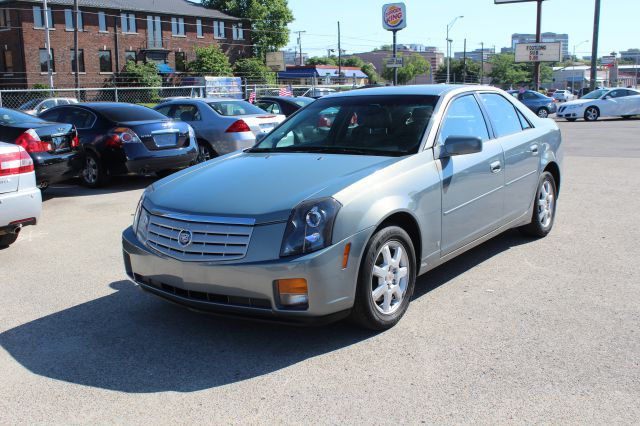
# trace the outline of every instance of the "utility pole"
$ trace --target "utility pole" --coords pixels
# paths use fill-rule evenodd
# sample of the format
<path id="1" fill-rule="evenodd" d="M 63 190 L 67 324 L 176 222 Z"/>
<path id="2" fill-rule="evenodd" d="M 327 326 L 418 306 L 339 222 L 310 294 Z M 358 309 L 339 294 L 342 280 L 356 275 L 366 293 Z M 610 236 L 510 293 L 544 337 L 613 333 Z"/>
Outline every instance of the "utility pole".
<path id="1" fill-rule="evenodd" d="M 338 20 L 337 24 L 338 30 L 338 81 L 340 80 L 342 72 L 341 67 L 341 57 L 342 53 L 341 46 L 341 38 L 340 27 L 340 23 Z"/>
<path id="2" fill-rule="evenodd" d="M 75 16 L 74 35 L 74 60 L 75 68 L 74 66 L 75 78 L 76 98 L 80 99 L 79 92 L 79 75 L 80 69 L 79 64 L 78 33 L 79 29 L 80 17 L 78 4 L 78 0 L 74 0 L 74 12 Z"/>
<path id="3" fill-rule="evenodd" d="M 298 34 L 298 39 L 297 39 L 300 57 L 299 64 L 300 66 L 304 65 L 302 49 L 301 36 L 301 34 L 306 33 L 306 31 L 295 31 L 297 32 L 293 32 Z"/>
<path id="4" fill-rule="evenodd" d="M 481 42 L 481 60 L 480 79 L 480 84 L 483 84 L 483 80 L 484 62 L 484 44 L 485 43 Z"/>
<path id="5" fill-rule="evenodd" d="M 463 79 L 462 83 L 465 84 L 466 84 L 466 77 L 467 73 L 466 62 L 466 37 L 464 40 L 463 60 Z"/>
<path id="6" fill-rule="evenodd" d="M 47 69 L 49 85 L 51 93 L 51 96 L 53 96 L 54 85 L 53 82 L 52 59 L 50 42 L 50 33 L 49 12 L 47 2 L 47 0 L 43 0 L 43 5 L 44 9 L 43 16 L 44 14 L 45 34 L 45 47 L 47 51 Z"/>
<path id="7" fill-rule="evenodd" d="M 600 0 L 595 0 L 594 20 L 592 45 L 591 62 L 590 89 L 590 91 L 595 90 L 597 78 L 597 60 L 598 42 L 599 32 L 600 10 Z"/>
<path id="8" fill-rule="evenodd" d="M 541 24 L 542 2 L 544 0 L 537 0 L 537 10 L 536 33 L 536 43 L 541 43 Z M 540 90 L 539 89 L 540 83 L 540 67 L 541 63 L 537 60 L 534 64 L 534 86 L 536 91 Z"/>

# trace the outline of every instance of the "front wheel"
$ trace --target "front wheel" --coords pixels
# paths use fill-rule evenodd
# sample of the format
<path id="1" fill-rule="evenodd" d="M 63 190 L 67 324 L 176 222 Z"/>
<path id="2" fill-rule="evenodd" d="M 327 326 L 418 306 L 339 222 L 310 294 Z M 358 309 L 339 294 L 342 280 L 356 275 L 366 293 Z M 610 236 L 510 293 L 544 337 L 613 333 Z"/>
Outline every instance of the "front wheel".
<path id="1" fill-rule="evenodd" d="M 549 112 L 546 108 L 539 108 L 537 111 L 537 113 L 538 117 L 543 118 L 548 118 Z"/>
<path id="2" fill-rule="evenodd" d="M 599 118 L 599 114 L 600 114 L 598 109 L 594 107 L 588 107 L 585 111 L 584 115 L 584 119 L 587 121 L 595 121 Z"/>
<path id="3" fill-rule="evenodd" d="M 555 180 L 550 172 L 544 172 L 540 177 L 535 197 L 533 212 L 530 223 L 520 228 L 522 232 L 530 236 L 541 238 L 546 236 L 551 230 L 554 224 L 556 207 L 557 189 Z"/>
<path id="4" fill-rule="evenodd" d="M 389 226 L 375 233 L 367 245 L 361 264 L 352 317 L 357 323 L 367 328 L 381 331 L 391 328 L 399 321 L 406 311 L 413 293 L 417 273 L 416 266 L 415 249 L 409 236 L 402 228 L 395 226 Z"/>

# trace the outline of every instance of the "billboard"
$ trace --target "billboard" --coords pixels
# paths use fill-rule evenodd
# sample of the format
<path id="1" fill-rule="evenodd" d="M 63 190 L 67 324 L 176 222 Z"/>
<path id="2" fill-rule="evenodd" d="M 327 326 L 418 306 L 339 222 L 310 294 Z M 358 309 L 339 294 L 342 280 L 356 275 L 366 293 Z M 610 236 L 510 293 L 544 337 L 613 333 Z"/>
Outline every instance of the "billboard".
<path id="1" fill-rule="evenodd" d="M 266 65 L 273 71 L 285 71 L 286 69 L 285 62 L 284 53 L 285 52 L 281 51 L 276 52 L 266 52 Z"/>
<path id="2" fill-rule="evenodd" d="M 406 8 L 404 3 L 392 3 L 383 5 L 382 10 L 382 15 L 383 27 L 385 30 L 394 31 L 400 30 L 406 27 Z"/>
<path id="3" fill-rule="evenodd" d="M 515 62 L 560 62 L 562 58 L 562 54 L 561 43 L 557 42 L 551 43 L 517 43 L 515 46 Z"/>

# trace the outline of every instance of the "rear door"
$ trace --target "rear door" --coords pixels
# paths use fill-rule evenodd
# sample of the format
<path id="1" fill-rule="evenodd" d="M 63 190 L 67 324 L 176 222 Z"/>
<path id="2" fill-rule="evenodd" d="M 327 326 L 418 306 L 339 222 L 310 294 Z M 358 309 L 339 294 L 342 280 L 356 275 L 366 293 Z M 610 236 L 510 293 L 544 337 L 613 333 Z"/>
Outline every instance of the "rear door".
<path id="1" fill-rule="evenodd" d="M 477 239 L 498 228 L 503 222 L 504 175 L 502 171 L 504 164 L 504 155 L 500 142 L 490 138 L 487 123 L 475 96 L 471 93 L 454 98 L 447 107 L 438 136 L 438 142 L 441 146 L 449 136 L 469 136 L 483 138 L 483 148 L 481 152 L 444 158 L 439 160 L 442 185 L 442 239 L 441 252 L 443 256 Z"/>
<path id="2" fill-rule="evenodd" d="M 537 139 L 542 136 L 514 105 L 501 95 L 496 93 L 481 93 L 480 98 L 490 120 L 495 138 L 501 145 L 504 152 L 504 170 L 505 220 L 507 221 L 517 218 L 528 211 L 537 185 L 540 160 L 540 152 L 542 152 L 542 142 Z"/>

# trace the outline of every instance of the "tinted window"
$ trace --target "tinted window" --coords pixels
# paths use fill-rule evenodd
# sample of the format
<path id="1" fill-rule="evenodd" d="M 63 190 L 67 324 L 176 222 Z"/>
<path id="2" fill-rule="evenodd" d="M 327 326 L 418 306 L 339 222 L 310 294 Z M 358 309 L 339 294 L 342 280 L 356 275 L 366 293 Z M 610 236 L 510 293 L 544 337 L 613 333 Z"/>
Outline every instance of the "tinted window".
<path id="1" fill-rule="evenodd" d="M 270 113 L 276 114 L 280 114 L 281 112 L 280 107 L 277 103 L 270 101 L 262 101 L 256 103 L 256 106 Z"/>
<path id="2" fill-rule="evenodd" d="M 607 90 L 605 89 L 597 89 L 599 90 L 595 90 L 583 96 L 582 99 L 597 99 L 599 98 L 606 93 L 607 93 Z"/>
<path id="3" fill-rule="evenodd" d="M 127 122 L 136 121 L 159 120 L 165 120 L 168 118 L 158 112 L 146 107 L 129 104 L 130 105 L 115 106 L 104 108 L 100 108 L 98 111 L 107 119 L 114 122 Z"/>
<path id="4" fill-rule="evenodd" d="M 196 105 L 191 105 L 181 104 L 179 105 L 174 105 L 172 111 L 167 115 L 171 118 L 183 121 L 200 121 L 201 119 L 200 113 Z"/>
<path id="5" fill-rule="evenodd" d="M 455 99 L 450 105 L 446 112 L 440 132 L 439 140 L 442 144 L 450 136 L 465 136 L 478 137 L 482 138 L 483 142 L 488 140 L 489 136 L 486 124 L 478 103 L 473 95 L 465 95 L 465 96 Z"/>
<path id="6" fill-rule="evenodd" d="M 172 107 L 171 105 L 166 105 L 168 106 L 164 106 L 155 108 L 156 111 L 166 116 L 170 115 L 169 114 L 169 112 Z"/>
<path id="7" fill-rule="evenodd" d="M 501 137 L 522 131 L 522 127 L 515 108 L 510 102 L 500 95 L 488 93 L 484 93 L 479 95 L 484 104 L 495 131 L 497 137 Z"/>
<path id="8" fill-rule="evenodd" d="M 0 108 L 0 124 L 6 125 L 24 122 L 42 122 L 42 120 L 33 116 L 13 110 L 4 108 Z"/>
<path id="9" fill-rule="evenodd" d="M 57 108 L 52 110 L 51 110 L 43 112 L 44 113 L 39 114 L 39 118 L 46 121 L 53 122 L 62 122 L 60 119 L 60 115 L 62 111 L 62 110 Z"/>
<path id="10" fill-rule="evenodd" d="M 95 119 L 95 115 L 89 111 L 81 108 L 70 107 L 68 108 L 64 108 L 62 114 L 60 114 L 60 118 L 62 122 L 72 124 L 78 129 L 89 128 L 94 124 Z"/>
<path id="11" fill-rule="evenodd" d="M 516 109 L 517 113 L 522 129 L 528 129 L 533 127 L 519 110 Z"/>
<path id="12" fill-rule="evenodd" d="M 247 102 L 243 101 L 233 101 L 217 101 L 208 103 L 211 108 L 220 115 L 227 116 L 245 115 L 252 114 L 264 114 L 265 111 Z"/>
<path id="13" fill-rule="evenodd" d="M 292 99 L 293 102 L 302 107 L 307 105 L 315 101 L 314 99 L 310 98 L 298 97 L 300 98 L 296 98 Z"/>
<path id="14" fill-rule="evenodd" d="M 612 90 L 608 95 L 613 98 L 623 97 L 626 95 L 624 90 Z"/>

